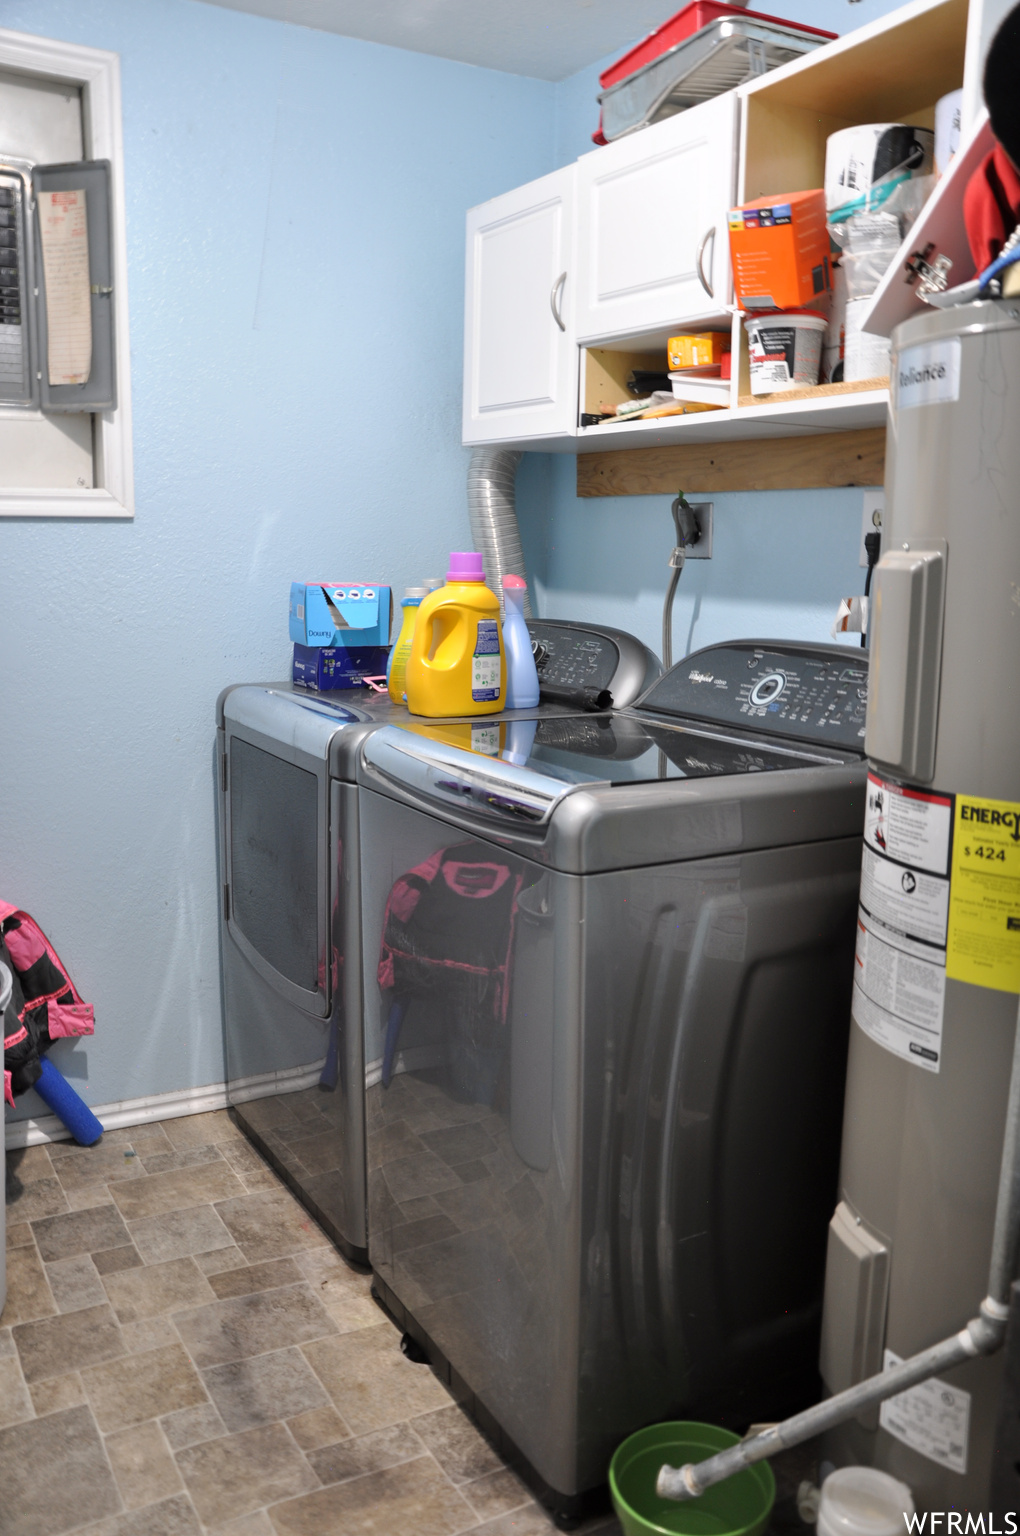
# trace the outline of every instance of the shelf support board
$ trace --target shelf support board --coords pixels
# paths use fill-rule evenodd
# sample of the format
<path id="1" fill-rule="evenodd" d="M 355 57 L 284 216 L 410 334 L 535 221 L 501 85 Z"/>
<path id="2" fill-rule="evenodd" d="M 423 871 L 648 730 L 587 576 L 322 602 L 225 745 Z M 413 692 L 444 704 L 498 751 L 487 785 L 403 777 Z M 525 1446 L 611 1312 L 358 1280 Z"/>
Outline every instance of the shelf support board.
<path id="1" fill-rule="evenodd" d="M 769 439 L 730 440 L 585 453 L 577 455 L 577 494 L 580 498 L 659 494 L 675 495 L 679 487 L 690 493 L 752 491 L 857 486 L 880 486 L 884 483 L 885 427 Z"/>

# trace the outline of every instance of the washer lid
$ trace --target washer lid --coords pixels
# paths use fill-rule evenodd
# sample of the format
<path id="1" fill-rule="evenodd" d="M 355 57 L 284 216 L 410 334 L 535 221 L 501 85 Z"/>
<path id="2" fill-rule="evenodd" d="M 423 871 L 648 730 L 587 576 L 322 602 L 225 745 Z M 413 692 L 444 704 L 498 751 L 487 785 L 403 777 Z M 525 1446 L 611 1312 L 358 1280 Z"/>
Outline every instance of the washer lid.
<path id="1" fill-rule="evenodd" d="M 548 822 L 559 802 L 576 789 L 616 787 L 846 765 L 850 754 L 796 749 L 751 735 L 715 732 L 702 727 L 639 717 L 634 711 L 554 718 L 535 717 L 383 727 L 364 741 L 364 761 L 394 783 L 442 806 L 510 824 L 540 826 Z"/>

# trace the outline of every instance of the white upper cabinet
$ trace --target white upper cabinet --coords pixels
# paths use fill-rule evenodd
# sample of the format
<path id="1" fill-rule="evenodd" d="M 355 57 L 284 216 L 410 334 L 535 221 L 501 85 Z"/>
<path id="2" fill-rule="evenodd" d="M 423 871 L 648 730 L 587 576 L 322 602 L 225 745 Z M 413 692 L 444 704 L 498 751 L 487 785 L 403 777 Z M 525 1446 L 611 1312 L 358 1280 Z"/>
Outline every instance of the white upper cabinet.
<path id="1" fill-rule="evenodd" d="M 731 91 L 586 155 L 578 161 L 578 278 L 575 314 L 578 341 L 585 342 L 658 329 L 720 315 L 731 298 L 727 215 L 735 194 L 738 99 Z"/>
<path id="2" fill-rule="evenodd" d="M 574 301 L 574 220 L 576 167 L 572 165 L 470 210 L 467 219 L 467 236 L 463 442 L 469 444 L 571 435 L 576 429 L 577 357 L 572 312 Z"/>

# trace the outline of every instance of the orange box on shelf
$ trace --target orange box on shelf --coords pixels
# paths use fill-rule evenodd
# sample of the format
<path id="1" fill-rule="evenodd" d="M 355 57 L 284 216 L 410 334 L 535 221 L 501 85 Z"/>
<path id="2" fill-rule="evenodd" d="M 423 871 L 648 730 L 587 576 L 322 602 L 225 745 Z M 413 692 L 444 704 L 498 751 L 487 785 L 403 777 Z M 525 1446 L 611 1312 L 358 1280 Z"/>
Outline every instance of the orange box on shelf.
<path id="1" fill-rule="evenodd" d="M 669 370 L 674 371 L 688 368 L 718 365 L 724 354 L 730 351 L 730 334 L 720 332 L 706 332 L 697 334 L 687 334 L 670 337 L 667 344 Z"/>
<path id="2" fill-rule="evenodd" d="M 761 198 L 730 211 L 729 234 L 736 304 L 747 310 L 790 309 L 805 306 L 830 290 L 830 241 L 826 225 L 825 190 L 819 189 Z"/>

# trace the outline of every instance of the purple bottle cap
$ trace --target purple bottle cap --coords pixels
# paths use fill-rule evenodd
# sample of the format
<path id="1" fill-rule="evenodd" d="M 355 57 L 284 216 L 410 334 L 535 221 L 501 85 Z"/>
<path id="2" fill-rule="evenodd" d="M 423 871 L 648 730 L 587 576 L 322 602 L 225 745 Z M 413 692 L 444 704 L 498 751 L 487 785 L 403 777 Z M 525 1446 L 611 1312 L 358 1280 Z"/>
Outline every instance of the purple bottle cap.
<path id="1" fill-rule="evenodd" d="M 482 555 L 473 552 L 451 552 L 449 568 L 447 572 L 447 582 L 485 582 Z"/>

